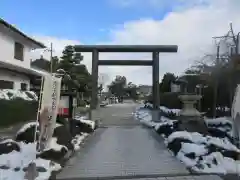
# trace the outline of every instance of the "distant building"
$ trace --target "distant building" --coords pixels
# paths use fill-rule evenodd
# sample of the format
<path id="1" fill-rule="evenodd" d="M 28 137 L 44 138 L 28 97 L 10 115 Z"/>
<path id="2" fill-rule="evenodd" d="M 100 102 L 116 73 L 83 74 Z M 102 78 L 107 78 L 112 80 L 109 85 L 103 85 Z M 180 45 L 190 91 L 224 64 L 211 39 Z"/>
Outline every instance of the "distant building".
<path id="1" fill-rule="evenodd" d="M 179 84 L 171 83 L 171 92 L 180 92 L 181 90 L 181 86 Z"/>
<path id="2" fill-rule="evenodd" d="M 31 64 L 32 50 L 35 49 L 45 48 L 45 45 L 31 38 L 16 28 L 0 18 L 0 47 L 1 51 L 0 56 L 0 89 L 30 90 L 30 80 L 36 76 L 40 76 L 44 75 L 44 72 L 31 68 L 30 64 Z"/>
<path id="3" fill-rule="evenodd" d="M 138 91 L 137 89 L 138 93 L 145 95 L 150 95 L 152 92 L 152 86 L 148 85 L 139 85 L 138 87 Z"/>

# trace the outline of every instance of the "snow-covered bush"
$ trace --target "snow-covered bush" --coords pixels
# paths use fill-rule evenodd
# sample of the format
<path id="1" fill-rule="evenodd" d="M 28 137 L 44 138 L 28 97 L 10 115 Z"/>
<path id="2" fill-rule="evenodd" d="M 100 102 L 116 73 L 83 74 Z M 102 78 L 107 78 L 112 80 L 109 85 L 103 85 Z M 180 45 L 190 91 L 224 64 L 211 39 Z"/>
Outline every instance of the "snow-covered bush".
<path id="1" fill-rule="evenodd" d="M 200 173 L 220 173 L 218 174 L 234 173 L 239 174 L 238 170 L 240 167 L 240 161 L 238 160 L 240 156 L 240 150 L 233 143 L 232 137 L 230 136 L 232 129 L 232 125 L 231 120 L 225 117 L 214 119 L 205 119 L 205 121 L 208 126 L 209 135 L 203 135 L 199 133 L 195 132 L 191 133 L 186 131 L 180 131 L 178 127 L 180 121 L 176 120 L 173 120 L 163 116 L 161 118 L 161 122 L 154 122 L 147 117 L 152 111 L 148 108 L 138 108 L 135 114 L 136 118 L 141 122 L 155 129 L 157 133 L 161 135 L 164 139 L 166 145 L 171 152 L 190 169 L 195 172 Z M 176 111 L 163 107 L 159 108 L 165 110 L 165 112 L 172 112 Z"/>
<path id="2" fill-rule="evenodd" d="M 164 106 L 160 106 L 159 108 L 161 115 L 170 119 L 176 119 L 180 112 L 180 109 L 170 109 Z M 153 105 L 148 101 L 147 100 L 144 104 L 144 106 L 140 108 L 143 108 L 151 110 L 153 109 Z"/>
<path id="3" fill-rule="evenodd" d="M 36 92 L 30 91 L 23 91 L 19 90 L 7 89 L 0 89 L 0 99 L 9 100 L 18 99 L 22 99 L 28 101 L 36 101 L 38 100 L 38 96 L 34 93 Z"/>
<path id="4" fill-rule="evenodd" d="M 225 107 L 221 108 L 217 107 L 219 108 L 216 108 L 216 117 L 222 117 L 226 116 L 230 117 L 231 115 L 231 110 L 230 109 Z M 210 118 L 214 117 L 213 116 L 213 112 L 212 108 L 208 108 L 208 109 L 204 111 L 206 111 L 205 116 L 209 117 Z"/>
<path id="5" fill-rule="evenodd" d="M 95 124 L 93 121 L 87 120 L 81 117 L 76 117 L 76 119 L 72 119 L 68 120 L 61 118 L 58 117 L 56 126 L 54 130 L 53 137 L 50 144 L 51 148 L 46 149 L 37 156 L 41 158 L 51 160 L 58 163 L 62 164 L 68 156 L 69 152 L 70 154 L 76 150 L 79 149 L 79 146 L 83 139 L 87 134 L 91 133 L 96 129 Z M 16 141 L 20 141 L 26 143 L 33 143 L 34 141 L 34 133 L 36 128 L 36 124 L 38 127 L 38 123 L 34 122 L 30 122 L 22 126 L 18 132 L 16 134 L 16 138 L 15 136 Z M 37 136 L 38 138 L 38 134 L 37 132 Z M 61 124 L 58 123 L 60 122 Z"/>
<path id="6" fill-rule="evenodd" d="M 37 124 L 39 123 L 33 122 L 27 123 L 20 128 L 15 137 L 16 141 L 10 139 L 0 140 L 0 174 L 3 179 L 11 179 L 16 178 L 20 180 L 24 180 L 24 175 L 30 162 L 36 163 L 36 168 L 39 175 L 38 179 L 48 179 L 51 177 L 52 173 L 60 170 L 66 161 L 74 151 L 79 150 L 80 147 L 83 141 L 88 135 L 89 133 L 94 131 L 97 127 L 95 122 L 86 119 L 81 117 L 76 117 L 72 126 L 68 126 L 72 124 L 70 123 L 63 122 L 63 119 L 60 120 L 61 124 L 57 123 L 54 132 L 53 136 L 50 140 L 50 144 L 48 148 L 44 149 L 41 153 L 37 153 L 36 148 L 36 143 L 33 142 L 34 138 L 34 132 Z M 74 134 L 70 134 L 70 127 L 74 130 Z"/>
<path id="7" fill-rule="evenodd" d="M 73 137 L 77 135 L 77 134 L 86 133 L 91 133 L 93 132 L 95 127 L 93 127 L 93 126 L 89 124 L 84 122 L 85 121 L 87 120 L 72 119 L 69 121 L 70 125 L 70 130 Z"/>
<path id="8" fill-rule="evenodd" d="M 49 148 L 43 150 L 38 156 L 39 157 L 43 159 L 51 160 L 58 163 L 62 165 L 68 158 L 70 154 L 72 154 L 74 151 L 74 146 L 72 143 L 72 137 L 69 130 L 66 126 L 60 125 L 54 129 L 53 137 L 51 139 Z"/>
<path id="9" fill-rule="evenodd" d="M 160 110 L 164 113 L 168 114 L 169 113 L 176 115 L 174 116 L 179 116 L 179 114 L 181 110 L 182 109 L 170 109 L 164 106 L 160 106 Z"/>
<path id="10" fill-rule="evenodd" d="M 170 120 L 167 122 L 158 123 L 155 127 L 155 129 L 157 133 L 165 136 L 166 137 L 167 137 L 174 132 L 178 130 L 178 121 L 174 121 Z"/>
<path id="11" fill-rule="evenodd" d="M 144 104 L 144 105 L 143 109 L 144 108 L 151 110 L 153 109 L 153 105 L 149 102 L 147 100 Z"/>
<path id="12" fill-rule="evenodd" d="M 231 133 L 231 132 L 233 129 L 233 125 L 231 119 L 228 117 L 219 117 L 221 118 L 211 119 L 205 119 L 205 121 L 208 127 L 211 128 L 215 128 L 227 133 Z"/>
<path id="13" fill-rule="evenodd" d="M 233 141 L 232 133 L 233 129 L 233 125 L 231 120 L 230 117 L 219 117 L 221 118 L 209 119 L 205 119 L 206 125 L 207 123 L 209 133 L 213 136 L 222 138 L 227 137 L 232 143 Z"/>
<path id="14" fill-rule="evenodd" d="M 35 122 L 29 122 L 31 123 L 27 123 L 22 126 L 18 131 L 16 134 L 15 139 L 16 141 L 20 141 L 26 143 L 26 144 L 29 143 L 33 143 L 34 141 L 34 137 L 36 128 L 36 124 L 38 123 Z"/>
<path id="15" fill-rule="evenodd" d="M 177 119 L 178 115 L 178 114 L 173 111 L 163 111 L 161 108 L 160 110 L 161 116 L 162 116 L 166 117 L 170 119 Z"/>
<path id="16" fill-rule="evenodd" d="M 197 172 L 216 173 L 227 173 L 225 172 L 232 173 L 229 170 L 223 167 L 224 163 L 232 162 L 232 166 L 238 166 L 238 161 L 234 163 L 238 158 L 240 154 L 240 150 L 235 146 L 226 138 L 219 138 L 208 136 L 204 136 L 198 133 L 191 133 L 184 131 L 179 131 L 171 134 L 166 140 L 167 146 L 176 156 L 180 160 L 185 163 L 186 166 Z M 234 172 L 234 169 L 230 170 Z"/>
<path id="17" fill-rule="evenodd" d="M 20 150 L 20 145 L 19 147 L 18 143 L 11 139 L 6 139 L 1 141 L 0 142 L 0 155 L 5 154 L 7 154 L 13 151 L 15 151 L 19 152 Z"/>
<path id="18" fill-rule="evenodd" d="M 29 164 L 33 162 L 36 163 L 36 167 L 38 174 L 38 178 L 36 179 L 49 179 L 51 175 L 52 172 L 57 171 L 61 169 L 60 165 L 52 161 L 39 158 L 36 158 L 36 144 L 32 143 L 26 144 L 22 142 L 16 142 L 10 139 L 0 141 L 0 148 L 2 152 L 2 148 L 7 149 L 9 149 L 2 154 L 0 154 L 0 171 L 1 179 L 5 179 L 8 180 L 13 179 L 24 180 L 25 173 Z"/>

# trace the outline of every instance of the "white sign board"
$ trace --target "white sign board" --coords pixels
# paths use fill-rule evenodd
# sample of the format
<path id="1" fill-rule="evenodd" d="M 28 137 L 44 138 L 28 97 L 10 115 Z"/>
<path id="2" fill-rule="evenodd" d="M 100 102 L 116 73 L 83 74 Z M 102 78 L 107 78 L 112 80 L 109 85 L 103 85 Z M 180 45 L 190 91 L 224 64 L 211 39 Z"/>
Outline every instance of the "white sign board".
<path id="1" fill-rule="evenodd" d="M 69 113 L 69 96 L 61 96 L 60 98 L 59 109 L 58 114 L 61 115 L 68 115 Z"/>
<path id="2" fill-rule="evenodd" d="M 180 92 L 181 90 L 181 86 L 173 83 L 171 83 L 171 92 Z"/>
<path id="3" fill-rule="evenodd" d="M 58 112 L 58 108 L 60 99 L 61 83 L 61 78 L 54 77 L 54 76 L 49 75 L 44 77 L 43 88 L 42 93 L 41 110 L 39 119 L 40 125 L 40 132 L 39 143 L 40 147 L 38 147 L 38 151 L 39 149 L 41 150 L 49 147 L 49 144 L 54 131 L 54 129 L 56 125 L 56 120 Z"/>
<path id="4" fill-rule="evenodd" d="M 77 107 L 77 98 L 73 98 L 73 107 Z"/>
<path id="5" fill-rule="evenodd" d="M 235 91 L 235 95 L 233 100 L 232 109 L 231 115 L 233 120 L 233 136 L 237 139 L 239 139 L 240 137 L 240 85 L 238 85 Z"/>

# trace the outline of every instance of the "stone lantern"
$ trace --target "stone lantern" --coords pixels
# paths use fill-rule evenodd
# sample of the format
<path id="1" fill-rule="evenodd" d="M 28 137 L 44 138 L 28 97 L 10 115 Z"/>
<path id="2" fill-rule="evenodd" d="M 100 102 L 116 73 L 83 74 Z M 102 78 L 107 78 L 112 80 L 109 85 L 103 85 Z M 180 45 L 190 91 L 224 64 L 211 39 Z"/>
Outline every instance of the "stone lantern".
<path id="1" fill-rule="evenodd" d="M 185 77 L 183 76 L 178 79 L 178 82 L 180 82 L 182 87 L 181 95 L 179 95 L 179 98 L 183 105 L 183 106 L 179 114 L 180 125 L 180 129 L 183 130 L 185 130 L 191 132 L 198 132 L 206 134 L 207 132 L 207 128 L 203 119 L 200 112 L 195 108 L 195 103 L 196 105 L 197 101 L 201 100 L 202 96 L 200 95 L 198 95 L 194 92 L 189 92 L 188 89 L 188 83 Z"/>

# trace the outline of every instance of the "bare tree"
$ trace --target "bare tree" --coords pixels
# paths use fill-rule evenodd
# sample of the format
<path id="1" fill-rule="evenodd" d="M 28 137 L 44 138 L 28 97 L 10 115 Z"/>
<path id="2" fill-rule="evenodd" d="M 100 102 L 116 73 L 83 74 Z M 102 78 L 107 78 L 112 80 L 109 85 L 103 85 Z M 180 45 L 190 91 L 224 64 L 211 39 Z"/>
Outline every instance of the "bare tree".
<path id="1" fill-rule="evenodd" d="M 232 85 L 232 68 L 233 70 L 232 56 L 234 52 L 238 52 L 238 46 L 237 48 L 238 40 L 240 38 L 235 38 L 235 36 L 232 29 L 232 24 L 230 24 L 230 30 L 224 36 L 214 37 L 213 38 L 215 41 L 216 53 L 210 54 L 206 54 L 201 60 L 197 61 L 194 67 L 202 74 L 207 75 L 211 75 L 211 77 L 214 89 L 213 106 L 213 116 L 216 117 L 216 107 L 218 95 L 219 78 L 224 71 L 228 77 L 229 89 L 230 94 L 229 95 L 230 104 L 231 104 L 233 96 Z"/>
<path id="2" fill-rule="evenodd" d="M 235 58 L 233 57 L 239 56 L 239 37 L 240 33 L 239 31 L 236 35 L 234 32 L 232 23 L 230 23 L 230 29 L 226 35 L 222 37 L 216 37 L 221 41 L 225 43 L 222 46 L 226 45 L 225 46 L 225 55 L 224 59 L 226 59 L 227 63 L 227 65 L 225 66 L 228 70 L 228 80 L 229 86 L 228 86 L 230 94 L 229 95 L 230 104 L 232 104 L 233 96 L 234 82 L 233 84 L 234 78 L 234 73 L 236 62 L 233 61 L 238 60 L 239 60 L 239 58 Z"/>

